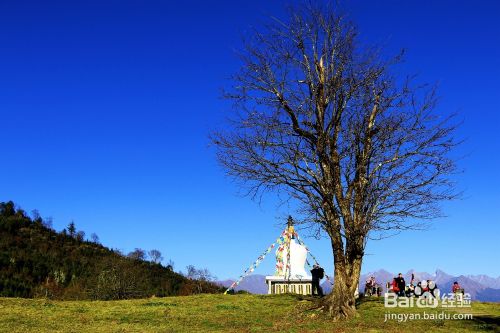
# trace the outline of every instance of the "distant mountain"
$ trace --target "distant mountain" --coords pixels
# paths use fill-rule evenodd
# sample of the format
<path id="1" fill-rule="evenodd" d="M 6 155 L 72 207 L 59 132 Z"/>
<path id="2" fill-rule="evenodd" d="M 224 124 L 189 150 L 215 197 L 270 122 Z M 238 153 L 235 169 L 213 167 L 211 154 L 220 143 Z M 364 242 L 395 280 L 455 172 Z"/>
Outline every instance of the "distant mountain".
<path id="1" fill-rule="evenodd" d="M 500 302 L 500 289 L 498 289 L 486 288 L 479 291 L 478 292 L 476 296 L 477 299 L 482 301 L 485 302 Z"/>
<path id="2" fill-rule="evenodd" d="M 267 294 L 268 290 L 267 284 L 266 284 L 264 275 L 254 274 L 256 275 L 251 275 L 244 279 L 235 290 L 236 291 L 244 290 L 254 294 Z M 230 287 L 235 280 L 229 279 L 228 280 L 218 281 L 216 283 L 226 288 Z"/>
<path id="3" fill-rule="evenodd" d="M 491 288 L 496 289 L 500 289 L 500 277 L 496 278 L 493 278 L 486 275 L 466 275 L 466 277 L 483 285 L 489 286 Z"/>
<path id="4" fill-rule="evenodd" d="M 325 294 L 327 294 L 331 292 L 333 287 L 332 283 L 334 282 L 332 277 L 329 275 L 331 278 L 331 280 L 329 281 L 326 279 L 325 278 L 321 284 L 322 289 Z"/>
<path id="5" fill-rule="evenodd" d="M 434 276 L 431 276 L 431 280 L 432 279 L 439 285 L 447 283 L 455 278 L 453 276 L 448 274 L 443 271 L 438 269 L 435 273 Z"/>
<path id="6" fill-rule="evenodd" d="M 456 280 L 474 300 L 492 302 L 500 302 L 500 289 L 498 285 L 500 278 L 493 278 L 486 275 L 467 275 L 453 276 L 439 269 L 433 274 L 422 272 L 417 272 L 414 270 L 410 270 L 403 275 L 407 283 L 410 283 L 412 272 L 416 281 L 427 280 L 431 280 L 435 281 L 441 291 L 446 293 L 450 292 L 453 284 Z M 248 277 L 242 281 L 235 291 L 244 290 L 252 293 L 259 294 L 267 294 L 267 288 L 264 275 L 254 275 Z M 381 285 L 384 292 L 387 281 L 391 283 L 392 279 L 400 272 L 394 273 L 382 269 L 375 271 L 361 274 L 359 288 L 360 292 L 363 292 L 365 283 L 371 276 L 375 276 L 376 281 Z M 332 289 L 332 285 L 328 280 L 324 279 L 321 285 L 325 293 L 329 293 Z M 233 280 L 218 281 L 218 283 L 227 288 L 235 281 Z"/>
<path id="7" fill-rule="evenodd" d="M 435 275 L 430 274 L 426 272 L 418 272 L 412 269 L 413 270 L 409 270 L 406 274 L 403 274 L 404 277 L 407 282 L 410 282 L 411 278 L 411 275 L 414 274 L 414 279 L 417 281 L 427 280 L 431 280 L 435 279 Z M 393 274 L 393 278 L 394 277 L 400 272 L 397 272 Z"/>

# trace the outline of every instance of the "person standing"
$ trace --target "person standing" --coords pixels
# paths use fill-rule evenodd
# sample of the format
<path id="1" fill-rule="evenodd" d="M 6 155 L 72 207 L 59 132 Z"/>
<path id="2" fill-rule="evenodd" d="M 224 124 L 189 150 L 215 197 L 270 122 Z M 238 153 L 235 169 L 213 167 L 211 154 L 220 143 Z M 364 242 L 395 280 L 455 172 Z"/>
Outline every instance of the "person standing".
<path id="1" fill-rule="evenodd" d="M 397 283 L 398 292 L 398 296 L 405 296 L 405 281 L 403 277 L 402 273 L 399 273 L 397 278 L 395 279 L 396 285 Z"/>
<path id="2" fill-rule="evenodd" d="M 312 277 L 312 295 L 314 295 L 323 296 L 323 292 L 321 287 L 320 285 L 320 281 L 324 276 L 324 269 L 318 265 L 316 263 L 311 271 Z"/>

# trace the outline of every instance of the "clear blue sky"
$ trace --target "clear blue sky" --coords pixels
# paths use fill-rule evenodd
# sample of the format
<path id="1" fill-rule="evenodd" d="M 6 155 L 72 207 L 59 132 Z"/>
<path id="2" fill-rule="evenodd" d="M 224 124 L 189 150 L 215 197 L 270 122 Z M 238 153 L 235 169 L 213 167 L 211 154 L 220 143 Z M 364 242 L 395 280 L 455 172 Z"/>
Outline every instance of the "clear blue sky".
<path id="1" fill-rule="evenodd" d="M 225 175 L 217 163 L 207 137 L 210 129 L 220 125 L 228 104 L 220 98 L 220 89 L 228 84 L 226 78 L 240 66 L 234 52 L 251 26 L 267 21 L 269 15 L 284 16 L 283 1 L 17 1 L 0 1 L 0 176 L 0 201 L 12 200 L 28 211 L 37 208 L 44 217 L 53 217 L 55 229 L 61 230 L 72 220 L 88 234 L 97 232 L 103 244 L 129 252 L 135 247 L 147 249 L 157 248 L 181 270 L 188 264 L 209 268 L 218 278 L 236 277 L 274 240 L 281 229 L 278 218 L 288 214 L 287 207 L 276 208 L 274 196 L 269 194 L 261 205 L 237 195 L 238 189 Z M 408 56 L 402 68 L 408 74 L 418 73 L 421 81 L 440 82 L 441 112 L 459 111 L 464 122 L 459 135 L 468 139 L 457 153 L 470 155 L 459 164 L 466 172 L 456 178 L 465 195 L 463 199 L 444 206 L 447 217 L 436 222 L 428 231 L 406 233 L 390 239 L 369 243 L 363 271 L 381 268 L 396 271 L 442 269 L 453 274 L 485 274 L 499 276 L 500 192 L 499 168 L 500 160 L 500 3 L 495 1 L 348 1 L 344 4 L 358 23 L 363 40 L 385 44 L 389 53 L 406 47 Z M 311 239 L 306 241 L 325 267 L 331 271 L 332 259 L 328 241 Z M 272 256 L 257 273 L 272 273 Z"/>

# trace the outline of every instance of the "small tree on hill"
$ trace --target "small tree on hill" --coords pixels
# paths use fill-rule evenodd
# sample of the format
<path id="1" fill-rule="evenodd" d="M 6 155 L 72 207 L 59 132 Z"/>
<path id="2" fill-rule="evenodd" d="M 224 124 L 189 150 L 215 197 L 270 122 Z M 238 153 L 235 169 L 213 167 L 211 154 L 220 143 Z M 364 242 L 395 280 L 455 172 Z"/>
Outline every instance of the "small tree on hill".
<path id="1" fill-rule="evenodd" d="M 203 287 L 207 282 L 211 282 L 216 280 L 216 277 L 206 268 L 197 269 L 196 267 L 192 265 L 188 265 L 186 268 L 186 277 L 195 282 L 196 290 L 197 294 L 203 292 Z"/>
<path id="2" fill-rule="evenodd" d="M 155 249 L 153 249 L 149 251 L 148 254 L 152 262 L 157 264 L 161 262 L 163 259 L 163 258 L 160 251 Z"/>
<path id="3" fill-rule="evenodd" d="M 171 271 L 173 271 L 175 266 L 175 264 L 173 260 L 169 259 L 168 264 L 167 262 L 166 268 Z"/>
<path id="4" fill-rule="evenodd" d="M 75 238 L 76 239 L 81 242 L 83 242 L 85 238 L 85 232 L 81 230 L 76 233 Z"/>
<path id="5" fill-rule="evenodd" d="M 69 234 L 69 236 L 74 237 L 75 237 L 76 233 L 76 227 L 74 221 L 71 221 L 68 226 L 67 229 L 67 230 Z"/>
<path id="6" fill-rule="evenodd" d="M 91 241 L 96 244 L 99 244 L 100 242 L 98 235 L 96 233 L 92 233 L 90 236 Z"/>
<path id="7" fill-rule="evenodd" d="M 135 248 L 134 251 L 130 252 L 127 256 L 128 257 L 135 260 L 139 260 L 144 261 L 146 258 L 146 253 L 143 249 L 137 248 Z"/>
<path id="8" fill-rule="evenodd" d="M 43 219 L 43 224 L 46 228 L 51 229 L 53 229 L 53 221 L 52 217 L 47 217 Z"/>

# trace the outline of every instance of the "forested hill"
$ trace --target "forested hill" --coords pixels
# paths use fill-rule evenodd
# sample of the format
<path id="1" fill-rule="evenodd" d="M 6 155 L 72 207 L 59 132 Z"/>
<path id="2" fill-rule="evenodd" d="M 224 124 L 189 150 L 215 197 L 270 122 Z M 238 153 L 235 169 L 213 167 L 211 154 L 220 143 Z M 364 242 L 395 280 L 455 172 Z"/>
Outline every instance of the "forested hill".
<path id="1" fill-rule="evenodd" d="M 219 292 L 221 288 L 208 281 L 189 279 L 160 264 L 139 259 L 129 258 L 98 243 L 84 240 L 81 233 L 74 230 L 57 232 L 48 227 L 42 218 L 35 216 L 31 218 L 23 210 L 16 208 L 13 202 L 0 203 L 0 296 L 9 297 L 47 297 L 61 299 L 120 299 L 156 296 L 185 295 L 206 292 Z"/>

